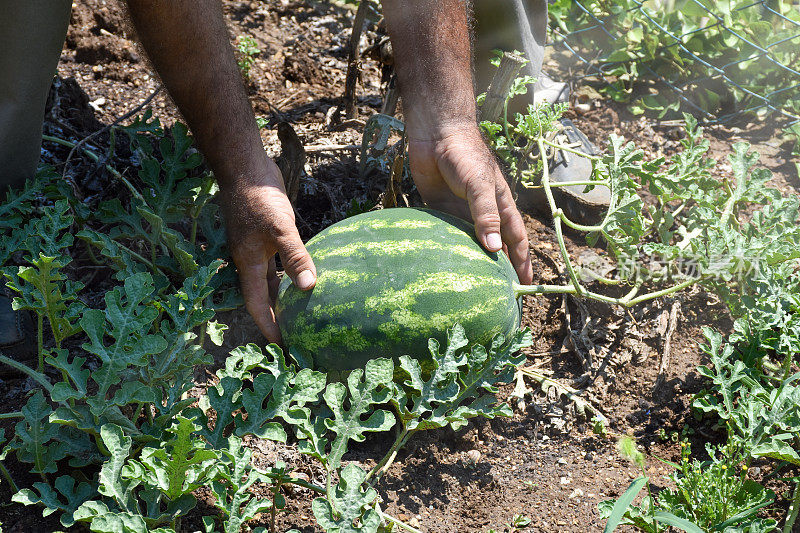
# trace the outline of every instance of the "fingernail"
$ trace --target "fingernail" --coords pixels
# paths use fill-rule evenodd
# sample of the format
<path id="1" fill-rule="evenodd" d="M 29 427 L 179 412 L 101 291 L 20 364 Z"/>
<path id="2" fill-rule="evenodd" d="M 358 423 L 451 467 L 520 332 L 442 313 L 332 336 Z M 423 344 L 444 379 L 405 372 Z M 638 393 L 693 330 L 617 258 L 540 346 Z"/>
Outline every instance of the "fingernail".
<path id="1" fill-rule="evenodd" d="M 310 288 L 314 285 L 315 277 L 312 271 L 307 269 L 301 272 L 296 278 L 295 283 L 300 290 L 305 290 Z"/>
<path id="2" fill-rule="evenodd" d="M 487 248 L 492 251 L 496 251 L 502 248 L 502 241 L 501 237 L 499 233 L 490 233 L 486 235 L 486 240 Z"/>

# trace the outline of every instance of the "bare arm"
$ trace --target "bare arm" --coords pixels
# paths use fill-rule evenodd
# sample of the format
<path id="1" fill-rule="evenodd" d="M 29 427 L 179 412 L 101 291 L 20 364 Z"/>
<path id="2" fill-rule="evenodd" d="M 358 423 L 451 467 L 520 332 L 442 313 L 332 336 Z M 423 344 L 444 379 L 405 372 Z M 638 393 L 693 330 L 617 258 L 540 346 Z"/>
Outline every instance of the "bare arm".
<path id="1" fill-rule="evenodd" d="M 237 266 L 247 308 L 263 333 L 270 341 L 280 341 L 280 332 L 276 324 L 273 309 L 278 282 L 274 256 L 279 253 L 286 272 L 300 288 L 312 288 L 316 279 L 315 267 L 297 232 L 293 210 L 286 195 L 280 171 L 264 152 L 258 129 L 230 44 L 219 0 L 128 0 L 129 9 L 141 41 L 169 92 L 187 121 L 199 145 L 219 182 L 226 216 L 231 253 Z"/>
<path id="2" fill-rule="evenodd" d="M 384 0 L 383 5 L 389 33 L 392 40 L 407 126 L 411 169 L 419 191 L 428 204 L 462 217 L 474 220 L 479 238 L 487 250 L 494 251 L 505 248 L 522 282 L 530 283 L 532 279 L 527 233 L 508 186 L 492 154 L 484 142 L 477 125 L 475 99 L 472 78 L 467 2 L 463 0 Z"/>

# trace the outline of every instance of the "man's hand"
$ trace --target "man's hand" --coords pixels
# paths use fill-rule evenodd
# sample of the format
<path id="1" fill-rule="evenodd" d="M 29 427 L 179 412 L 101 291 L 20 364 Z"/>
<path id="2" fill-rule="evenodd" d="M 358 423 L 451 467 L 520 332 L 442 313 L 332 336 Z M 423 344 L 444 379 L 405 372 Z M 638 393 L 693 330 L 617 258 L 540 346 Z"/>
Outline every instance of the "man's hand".
<path id="1" fill-rule="evenodd" d="M 476 126 L 468 123 L 434 140 L 409 140 L 410 168 L 419 192 L 427 204 L 437 209 L 474 222 L 477 236 L 486 249 L 493 252 L 504 250 L 508 255 L 522 283 L 529 284 L 532 280 L 529 246 L 526 229 L 512 197 L 510 190 L 493 156 L 483 140 Z"/>
<path id="2" fill-rule="evenodd" d="M 280 332 L 276 324 L 273 307 L 277 289 L 275 254 L 280 254 L 286 272 L 298 287 L 306 289 L 313 287 L 316 277 L 314 265 L 299 237 L 295 224 L 294 213 L 286 195 L 282 178 L 277 167 L 265 154 L 256 122 L 233 53 L 219 0 L 127 0 L 132 18 L 140 38 L 160 76 L 190 127 L 219 183 L 225 210 L 231 252 L 238 269 L 247 308 L 264 335 L 272 342 L 280 342 Z"/>
<path id="3" fill-rule="evenodd" d="M 285 192 L 279 169 L 271 163 L 269 175 L 261 178 L 237 180 L 221 190 L 228 231 L 228 243 L 232 257 L 237 267 L 246 307 L 261 331 L 272 342 L 281 342 L 281 334 L 275 319 L 274 307 L 279 283 L 276 271 L 275 254 L 279 255 L 286 273 L 297 287 L 303 290 L 311 289 L 317 280 L 315 267 L 296 229 L 294 211 Z"/>
<path id="4" fill-rule="evenodd" d="M 522 283 L 530 283 L 532 279 L 527 234 L 508 187 L 494 158 L 484 142 L 477 125 L 475 96 L 472 84 L 467 6 L 465 0 L 384 0 L 382 4 L 395 55 L 394 59 L 402 96 L 412 175 L 423 198 L 429 205 L 475 222 L 477 235 L 484 247 L 490 251 L 506 250 Z"/>

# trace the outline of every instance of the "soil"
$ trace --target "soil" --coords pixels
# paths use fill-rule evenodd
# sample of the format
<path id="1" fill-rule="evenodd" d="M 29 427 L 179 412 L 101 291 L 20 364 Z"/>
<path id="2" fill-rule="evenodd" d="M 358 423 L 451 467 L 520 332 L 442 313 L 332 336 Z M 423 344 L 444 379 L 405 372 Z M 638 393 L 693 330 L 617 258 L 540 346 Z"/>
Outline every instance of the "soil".
<path id="1" fill-rule="evenodd" d="M 675 461 L 681 454 L 671 435 L 689 435 L 698 450 L 722 437 L 710 425 L 694 419 L 689 407 L 693 396 L 703 385 L 695 369 L 704 362 L 700 348 L 703 325 L 729 332 L 732 323 L 724 307 L 707 293 L 695 290 L 626 311 L 561 297 L 525 297 L 523 323 L 533 331 L 535 343 L 527 352 L 527 365 L 575 389 L 609 419 L 609 437 L 594 435 L 590 421 L 568 401 L 529 382 L 530 393 L 522 401 L 509 397 L 514 387 L 502 389 L 501 398 L 516 407 L 513 418 L 474 422 L 461 432 L 434 431 L 417 438 L 404 450 L 378 487 L 385 511 L 427 532 L 510 531 L 513 515 L 526 515 L 532 520 L 526 531 L 601 532 L 604 525 L 596 507 L 599 502 L 618 497 L 640 472 L 616 452 L 614 435 L 632 434 L 651 456 Z M 344 90 L 347 43 L 354 11 L 314 0 L 268 0 L 260 2 L 223 0 L 223 7 L 233 43 L 239 35 L 251 35 L 260 49 L 247 81 L 255 114 L 268 122 L 261 135 L 269 155 L 280 155 L 277 123 L 289 122 L 305 146 L 359 144 L 365 121 L 381 107 L 383 97 L 382 68 L 374 59 L 362 58 L 356 120 L 337 125 L 334 116 Z M 108 140 L 102 128 L 140 105 L 159 88 L 159 81 L 137 44 L 120 0 L 77 0 L 50 101 L 44 131 L 75 141 L 100 131 L 87 146 L 104 146 Z M 305 239 L 343 216 L 353 203 L 376 202 L 388 178 L 377 172 L 360 177 L 356 151 L 349 150 L 308 153 L 296 204 L 300 232 Z M 612 132 L 634 140 L 651 156 L 673 154 L 679 146 L 680 127 L 630 115 L 624 107 L 598 100 L 587 113 L 568 115 L 591 140 L 601 146 Z M 777 138 L 774 125 L 713 126 L 706 130 L 715 158 L 725 158 L 733 141 L 748 140 L 763 154 L 762 163 L 774 172 L 773 186 L 795 194 L 800 187 L 788 147 Z M 552 283 L 558 279 L 561 265 L 554 233 L 546 219 L 525 213 L 537 283 Z M 122 193 L 103 169 L 75 154 L 66 174 L 86 197 Z M 321 479 L 316 466 L 289 446 L 251 439 L 256 461 L 266 464 L 279 459 L 312 481 Z M 50 531 L 61 528 L 52 517 L 42 520 L 39 509 L 14 504 L 0 507 L 0 520 L 12 532 Z M 280 528 L 316 531 L 310 505 L 313 494 L 299 489 L 287 495 L 288 511 L 279 519 Z M 226 349 L 247 342 L 264 342 L 247 314 L 239 310 L 221 319 L 232 326 L 226 340 Z M 346 458 L 368 467 L 392 444 L 388 436 L 382 434 L 356 446 Z M 680 306 L 668 367 L 658 386 L 659 368 L 664 351 L 666 318 L 675 303 Z M 0 382 L 0 400 L 16 410 L 31 384 L 19 380 Z M 163 89 L 149 102 L 154 114 L 167 126 L 181 117 Z M 45 143 L 43 160 L 62 170 L 69 150 Z M 651 457 L 646 466 L 655 486 L 663 486 L 667 467 Z M 591 250 L 579 237 L 568 239 L 568 248 L 575 258 Z M 371 21 L 362 39 L 362 49 L 378 39 L 376 21 Z M 199 530 L 201 512 L 184 521 L 184 531 Z M 562 73 L 555 54 L 547 61 L 553 78 Z M 0 499 L 10 501 L 9 489 L 0 487 Z M 114 164 L 124 166 L 126 155 L 122 150 Z M 720 179 L 730 176 L 730 167 L 721 166 Z M 199 492 L 201 508 L 211 496 Z M 10 466 L 16 475 L 25 476 L 18 465 Z M 256 520 L 253 526 L 267 525 L 267 517 Z"/>

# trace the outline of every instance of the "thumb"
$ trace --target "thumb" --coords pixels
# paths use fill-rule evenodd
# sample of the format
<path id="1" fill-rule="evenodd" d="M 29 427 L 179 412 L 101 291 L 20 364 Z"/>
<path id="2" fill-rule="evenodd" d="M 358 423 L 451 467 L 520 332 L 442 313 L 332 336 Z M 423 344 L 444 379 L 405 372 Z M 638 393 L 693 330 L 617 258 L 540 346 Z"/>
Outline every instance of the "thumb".
<path id="1" fill-rule="evenodd" d="M 317 278 L 315 266 L 312 259 L 304 245 L 294 224 L 286 224 L 283 231 L 275 236 L 277 251 L 280 257 L 285 271 L 295 285 L 302 290 L 308 290 L 314 287 Z"/>

